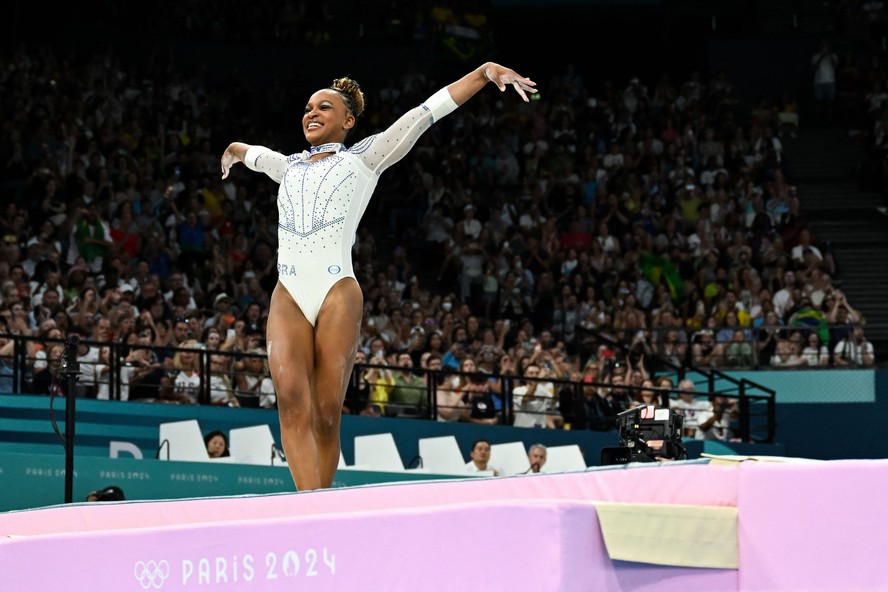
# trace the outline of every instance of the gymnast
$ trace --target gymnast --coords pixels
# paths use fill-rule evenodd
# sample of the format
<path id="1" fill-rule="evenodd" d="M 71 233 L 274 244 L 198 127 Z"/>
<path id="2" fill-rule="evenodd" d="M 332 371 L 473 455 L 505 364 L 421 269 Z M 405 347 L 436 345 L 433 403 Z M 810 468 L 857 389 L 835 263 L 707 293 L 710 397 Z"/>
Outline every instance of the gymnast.
<path id="1" fill-rule="evenodd" d="M 231 167 L 241 161 L 251 170 L 264 173 L 278 184 L 279 242 L 277 268 L 279 279 L 271 297 L 267 327 L 267 350 L 271 375 L 277 396 L 283 448 L 297 491 L 331 487 L 340 457 L 340 429 L 343 400 L 354 363 L 362 320 L 363 296 L 352 268 L 351 251 L 359 223 L 383 171 L 403 158 L 431 125 L 464 103 L 491 81 L 503 92 L 510 86 L 527 102 L 529 93 L 536 93 L 536 83 L 499 64 L 488 62 L 437 92 L 399 118 L 390 127 L 347 148 L 343 144 L 365 108 L 363 92 L 357 82 L 347 77 L 334 80 L 331 86 L 314 92 L 305 107 L 301 125 L 310 149 L 288 156 L 259 145 L 231 142 L 221 157 L 222 180 L 228 177 Z"/>

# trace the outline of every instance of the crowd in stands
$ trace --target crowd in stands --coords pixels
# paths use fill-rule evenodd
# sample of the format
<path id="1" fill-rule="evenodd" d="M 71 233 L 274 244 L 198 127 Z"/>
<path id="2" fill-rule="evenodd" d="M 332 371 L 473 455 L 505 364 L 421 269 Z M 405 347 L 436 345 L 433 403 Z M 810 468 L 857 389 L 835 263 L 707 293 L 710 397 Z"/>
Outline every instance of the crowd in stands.
<path id="1" fill-rule="evenodd" d="M 864 333 L 862 315 L 835 284 L 831 252 L 819 242 L 787 164 L 794 133 L 776 107 L 751 103 L 736 94 L 728 71 L 706 80 L 699 72 L 680 79 L 586 80 L 569 64 L 540 84 L 542 98 L 525 104 L 487 91 L 437 125 L 382 181 L 352 249 L 365 304 L 357 371 L 343 410 L 354 414 L 430 413 L 426 370 L 436 376 L 434 403 L 437 420 L 501 424 L 507 406 L 515 426 L 610 430 L 615 412 L 684 391 L 662 374 L 680 368 L 799 368 L 873 365 L 874 352 Z M 215 92 L 199 74 L 180 73 L 168 59 L 131 68 L 110 50 L 71 59 L 50 49 L 22 47 L 3 57 L 0 86 L 3 113 L 0 186 L 0 392 L 9 391 L 14 340 L 25 335 L 27 392 L 50 394 L 66 336 L 81 336 L 81 383 L 90 397 L 109 398 L 109 375 L 120 374 L 115 399 L 239 405 L 247 394 L 264 407 L 276 406 L 265 358 L 264 325 L 276 276 L 276 185 L 257 175 L 240 174 L 221 182 L 218 157 L 227 141 L 213 125 L 236 119 L 242 88 Z M 391 123 L 383 114 L 399 114 L 436 91 L 427 75 L 412 69 L 374 88 L 367 84 L 368 115 L 359 132 L 368 135 Z M 706 430 L 727 427 L 720 410 Z M 298 152 L 302 145 L 277 145 L 270 135 L 267 144 Z"/>

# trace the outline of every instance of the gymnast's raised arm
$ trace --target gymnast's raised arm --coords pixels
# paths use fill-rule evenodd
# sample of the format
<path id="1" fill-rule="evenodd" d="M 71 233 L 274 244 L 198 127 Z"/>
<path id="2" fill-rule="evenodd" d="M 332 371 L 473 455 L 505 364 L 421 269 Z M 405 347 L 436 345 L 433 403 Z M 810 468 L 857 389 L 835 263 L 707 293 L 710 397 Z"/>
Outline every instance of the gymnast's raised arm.
<path id="1" fill-rule="evenodd" d="M 489 82 L 493 82 L 503 92 L 511 85 L 524 101 L 529 101 L 528 94 L 537 93 L 535 82 L 518 74 L 513 70 L 492 62 L 487 62 L 456 81 L 436 92 L 420 105 L 405 113 L 385 131 L 367 138 L 353 147 L 351 151 L 358 155 L 369 169 L 378 174 L 404 157 L 422 134 L 436 122 L 470 99 Z"/>

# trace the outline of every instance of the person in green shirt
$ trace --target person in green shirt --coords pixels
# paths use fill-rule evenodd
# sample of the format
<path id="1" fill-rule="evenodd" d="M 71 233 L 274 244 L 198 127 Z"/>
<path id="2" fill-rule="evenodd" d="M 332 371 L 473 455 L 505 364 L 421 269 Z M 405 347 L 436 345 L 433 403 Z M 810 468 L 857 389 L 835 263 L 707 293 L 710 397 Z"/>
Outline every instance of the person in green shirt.
<path id="1" fill-rule="evenodd" d="M 389 395 L 389 412 L 396 414 L 417 414 L 421 417 L 425 417 L 429 404 L 427 382 L 425 376 L 414 371 L 414 362 L 409 353 L 403 352 L 397 355 L 397 370 L 393 370 L 392 374 L 394 385 Z"/>

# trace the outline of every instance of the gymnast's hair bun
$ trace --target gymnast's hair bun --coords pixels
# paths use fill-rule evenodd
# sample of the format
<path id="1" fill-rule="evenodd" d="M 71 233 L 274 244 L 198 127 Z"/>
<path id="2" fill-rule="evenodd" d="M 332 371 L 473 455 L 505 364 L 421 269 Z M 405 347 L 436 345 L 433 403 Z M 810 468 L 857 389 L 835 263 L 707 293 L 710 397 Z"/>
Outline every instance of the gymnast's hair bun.
<path id="1" fill-rule="evenodd" d="M 359 84 L 354 80 L 347 77 L 342 77 L 334 80 L 331 86 L 332 89 L 336 90 L 346 96 L 349 100 L 349 107 L 355 117 L 360 116 L 363 112 L 365 107 L 364 96 Z"/>

